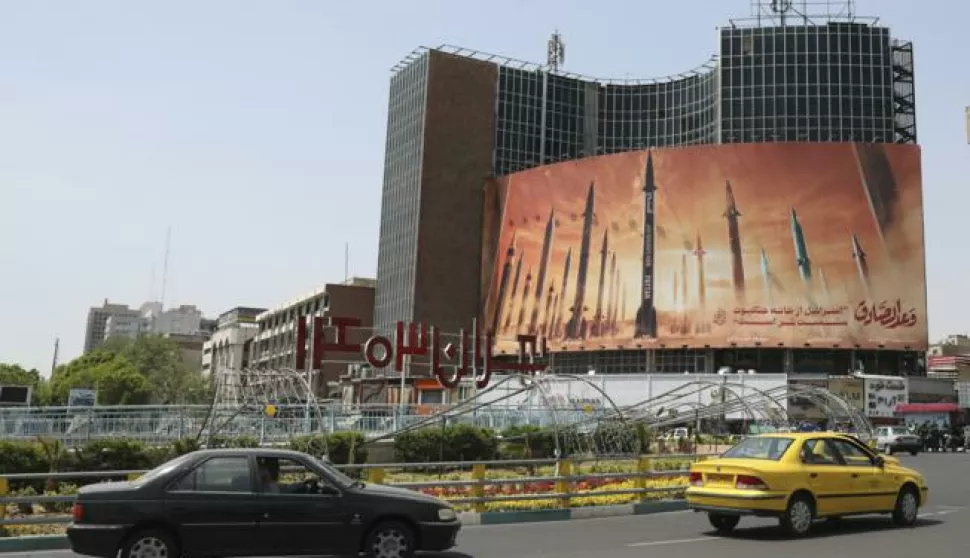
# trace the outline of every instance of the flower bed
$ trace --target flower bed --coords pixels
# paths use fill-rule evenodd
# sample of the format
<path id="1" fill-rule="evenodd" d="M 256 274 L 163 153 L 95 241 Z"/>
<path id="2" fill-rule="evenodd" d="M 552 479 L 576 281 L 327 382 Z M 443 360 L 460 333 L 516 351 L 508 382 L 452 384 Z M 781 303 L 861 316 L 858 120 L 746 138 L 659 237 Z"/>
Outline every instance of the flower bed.
<path id="1" fill-rule="evenodd" d="M 571 489 L 569 503 L 570 507 L 582 507 L 626 504 L 644 500 L 668 499 L 681 497 L 687 485 L 687 476 L 648 478 L 643 481 L 643 488 L 659 490 L 655 492 L 640 494 L 610 494 L 611 491 L 638 489 L 636 481 L 617 478 L 606 478 L 592 479 L 575 483 Z M 484 497 L 531 496 L 557 494 L 556 483 L 552 481 L 538 481 L 510 484 L 483 486 Z M 485 503 L 485 511 L 525 511 L 561 508 L 561 500 L 556 498 L 536 499 L 529 498 L 521 500 L 507 500 Z M 441 487 L 420 489 L 421 492 L 449 501 L 475 497 L 474 490 L 470 485 L 461 487 Z M 473 509 L 473 504 L 457 504 L 456 508 L 467 511 Z"/>

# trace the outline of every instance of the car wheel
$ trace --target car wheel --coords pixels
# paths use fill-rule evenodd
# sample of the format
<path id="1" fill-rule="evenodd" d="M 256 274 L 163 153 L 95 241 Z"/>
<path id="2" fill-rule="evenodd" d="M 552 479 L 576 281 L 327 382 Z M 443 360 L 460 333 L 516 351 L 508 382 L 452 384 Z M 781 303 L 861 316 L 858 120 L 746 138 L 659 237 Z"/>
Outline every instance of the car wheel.
<path id="1" fill-rule="evenodd" d="M 917 490 L 911 486 L 907 486 L 902 489 L 897 497 L 896 503 L 892 514 L 892 518 L 895 524 L 902 526 L 911 526 L 917 521 L 919 510 L 919 496 Z"/>
<path id="2" fill-rule="evenodd" d="M 121 558 L 176 558 L 180 557 L 180 551 L 174 538 L 167 532 L 155 529 L 148 529 L 135 532 L 126 539 L 121 548 Z"/>
<path id="3" fill-rule="evenodd" d="M 780 520 L 781 526 L 790 536 L 797 537 L 801 537 L 805 535 L 810 531 L 814 517 L 814 505 L 812 499 L 808 496 L 804 494 L 797 494 L 791 498 L 785 513 Z"/>
<path id="4" fill-rule="evenodd" d="M 891 456 L 894 452 L 893 447 L 889 445 L 887 445 L 884 453 Z"/>
<path id="5" fill-rule="evenodd" d="M 367 558 L 413 558 L 415 551 L 415 538 L 413 532 L 408 526 L 398 522 L 383 522 L 374 527 L 369 533 L 366 540 L 364 551 Z"/>
<path id="6" fill-rule="evenodd" d="M 734 530 L 740 522 L 740 516 L 736 515 L 730 515 L 715 513 L 709 513 L 708 516 L 710 524 L 716 529 L 718 533 L 727 534 Z"/>
<path id="7" fill-rule="evenodd" d="M 918 454 L 918 450 L 910 450 L 911 457 L 912 456 L 917 456 Z"/>

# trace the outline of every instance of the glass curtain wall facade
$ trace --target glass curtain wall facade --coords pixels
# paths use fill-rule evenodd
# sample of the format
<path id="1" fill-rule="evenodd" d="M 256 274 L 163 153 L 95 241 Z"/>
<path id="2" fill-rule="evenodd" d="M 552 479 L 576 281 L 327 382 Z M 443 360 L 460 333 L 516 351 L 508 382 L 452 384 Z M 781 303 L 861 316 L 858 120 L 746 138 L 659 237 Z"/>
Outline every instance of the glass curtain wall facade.
<path id="1" fill-rule="evenodd" d="M 413 318 L 417 250 L 421 193 L 421 181 L 428 75 L 428 57 L 426 53 L 395 74 L 391 81 L 382 194 L 376 291 L 375 295 L 374 326 L 388 330 L 396 320 L 409 320 Z"/>
<path id="2" fill-rule="evenodd" d="M 893 142 L 895 137 L 893 90 L 893 63 L 892 40 L 888 29 L 853 23 L 832 23 L 824 26 L 794 26 L 759 28 L 728 28 L 721 31 L 721 139 L 723 143 L 783 142 Z"/>
<path id="3" fill-rule="evenodd" d="M 686 76 L 641 82 L 612 82 L 577 76 L 552 74 L 540 68 L 500 67 L 498 104 L 496 118 L 495 175 L 500 176 L 546 164 L 598 155 L 617 153 L 657 146 L 672 146 L 716 143 L 718 94 L 716 66 L 713 61 Z"/>
<path id="4" fill-rule="evenodd" d="M 707 63 L 684 74 L 656 80 L 601 80 L 547 69 L 538 65 L 452 47 L 440 47 L 436 50 L 497 65 L 493 175 L 499 176 L 565 160 L 657 147 L 723 143 L 851 141 L 917 143 L 912 43 L 892 39 L 889 28 L 863 23 L 834 21 L 822 25 L 730 26 L 720 29 L 719 53 Z M 375 326 L 386 328 L 396 320 L 414 319 L 415 258 L 421 190 L 421 165 L 428 75 L 426 54 L 412 57 L 392 78 L 381 224 Z M 862 360 L 869 370 L 905 367 L 912 354 L 845 352 L 826 356 L 816 351 L 768 349 L 743 352 L 726 349 L 675 350 L 671 348 L 651 352 L 619 350 L 557 354 L 556 369 L 576 374 L 607 365 L 615 372 L 638 372 L 648 368 L 666 372 L 715 372 L 720 365 L 747 366 L 764 371 L 806 372 L 822 368 L 842 369 Z M 470 196 L 482 185 L 468 185 Z"/>

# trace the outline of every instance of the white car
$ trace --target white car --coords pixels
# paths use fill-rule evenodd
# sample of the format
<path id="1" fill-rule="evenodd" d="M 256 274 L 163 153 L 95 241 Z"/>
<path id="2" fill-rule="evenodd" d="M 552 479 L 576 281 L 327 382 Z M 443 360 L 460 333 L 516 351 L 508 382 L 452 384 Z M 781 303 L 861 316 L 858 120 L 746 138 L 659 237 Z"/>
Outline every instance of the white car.
<path id="1" fill-rule="evenodd" d="M 912 455 L 917 455 L 923 448 L 922 440 L 917 436 L 904 427 L 898 426 L 883 426 L 876 429 L 876 446 L 878 450 L 890 455 L 897 451 L 907 451 Z"/>

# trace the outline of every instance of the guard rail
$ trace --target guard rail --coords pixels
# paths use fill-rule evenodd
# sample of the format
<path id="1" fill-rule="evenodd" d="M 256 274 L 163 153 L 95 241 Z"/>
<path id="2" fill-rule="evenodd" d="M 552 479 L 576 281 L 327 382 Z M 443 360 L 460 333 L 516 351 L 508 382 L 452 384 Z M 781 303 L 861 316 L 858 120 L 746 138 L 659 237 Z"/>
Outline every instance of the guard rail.
<path id="1" fill-rule="evenodd" d="M 556 501 L 559 508 L 567 508 L 584 498 L 608 496 L 632 496 L 632 500 L 648 500 L 652 494 L 675 494 L 686 489 L 687 484 L 659 487 L 647 486 L 650 479 L 685 477 L 690 463 L 711 457 L 705 454 L 671 454 L 660 456 L 579 458 L 456 462 L 343 465 L 337 468 L 359 475 L 368 482 L 416 490 L 470 488 L 468 496 L 442 498 L 455 506 L 470 506 L 473 511 L 484 512 L 488 503 L 524 501 Z M 7 526 L 64 524 L 72 521 L 69 514 L 26 514 L 22 517 L 7 517 L 7 508 L 12 505 L 65 504 L 74 502 L 75 495 L 10 495 L 10 484 L 28 481 L 103 480 L 134 479 L 147 471 L 142 470 L 0 474 L 0 530 Z M 553 483 L 553 490 L 549 492 L 510 494 L 487 494 L 486 488 L 513 485 L 527 485 L 533 483 Z M 410 471 L 419 470 L 430 476 L 437 474 L 440 479 L 417 482 L 385 482 L 389 470 Z M 511 476 L 502 478 L 487 478 L 488 469 L 510 472 L 517 468 L 537 469 L 554 467 L 552 475 Z M 635 487 L 585 491 L 577 491 L 577 484 L 603 480 L 632 481 Z M 634 470 L 611 472 L 582 472 L 583 464 L 600 464 L 626 462 Z M 446 480 L 439 477 L 470 471 L 470 479 Z"/>

